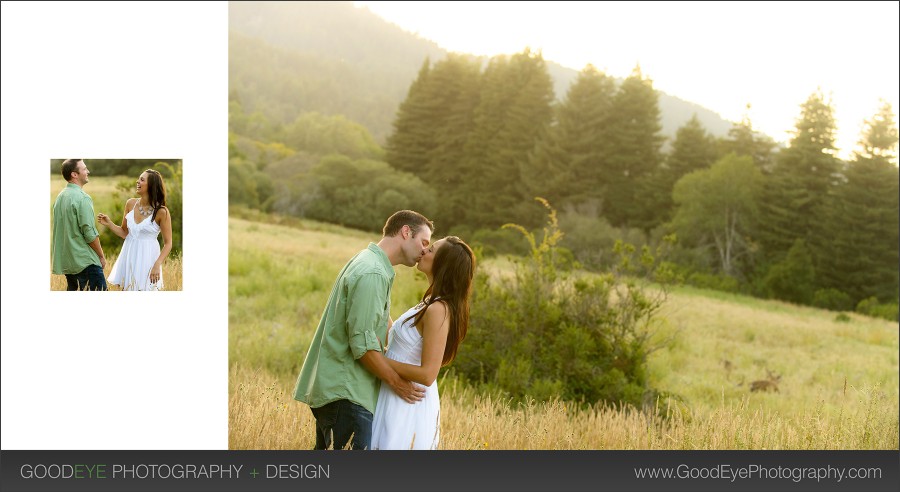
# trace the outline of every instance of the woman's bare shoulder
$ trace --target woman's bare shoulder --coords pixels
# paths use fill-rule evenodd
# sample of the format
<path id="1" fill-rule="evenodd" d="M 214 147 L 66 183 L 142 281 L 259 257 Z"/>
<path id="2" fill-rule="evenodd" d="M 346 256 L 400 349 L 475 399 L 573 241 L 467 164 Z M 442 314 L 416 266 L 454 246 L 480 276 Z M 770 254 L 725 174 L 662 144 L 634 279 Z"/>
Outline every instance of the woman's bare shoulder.
<path id="1" fill-rule="evenodd" d="M 436 319 L 440 322 L 447 315 L 448 311 L 447 302 L 441 299 L 439 299 L 432 302 L 426 307 L 425 318 L 432 318 Z"/>

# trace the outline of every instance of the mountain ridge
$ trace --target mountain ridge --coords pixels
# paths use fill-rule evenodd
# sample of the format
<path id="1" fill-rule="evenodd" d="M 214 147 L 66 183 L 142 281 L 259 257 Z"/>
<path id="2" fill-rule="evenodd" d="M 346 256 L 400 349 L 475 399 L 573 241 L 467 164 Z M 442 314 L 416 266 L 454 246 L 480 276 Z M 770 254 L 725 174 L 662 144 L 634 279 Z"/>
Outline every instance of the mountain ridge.
<path id="1" fill-rule="evenodd" d="M 348 117 L 366 126 L 378 142 L 384 143 L 391 132 L 396 111 L 426 59 L 432 64 L 447 56 L 450 51 L 377 15 L 364 7 L 356 7 L 350 2 L 229 2 L 230 52 L 240 50 L 241 37 L 262 41 L 288 56 L 292 53 L 307 60 L 302 69 L 291 73 L 282 66 L 264 67 L 259 72 L 282 71 L 285 78 L 315 77 L 313 73 L 318 69 L 329 75 L 337 64 L 342 66 L 339 73 L 332 74 L 343 81 L 350 79 L 357 92 L 340 94 L 346 100 L 341 102 L 316 100 L 309 96 L 302 102 L 293 102 L 290 93 L 268 102 L 269 110 L 277 114 L 275 119 L 287 124 L 303 112 L 315 111 L 334 115 L 339 108 Z M 733 124 L 712 110 L 658 90 L 662 132 L 671 143 L 677 130 L 695 114 L 709 133 L 717 137 L 726 136 Z M 229 72 L 230 88 L 239 98 L 246 88 L 261 85 L 254 64 L 259 62 L 260 56 L 243 58 L 239 55 L 230 61 L 230 65 L 247 64 L 244 68 L 231 66 Z M 557 99 L 562 100 L 579 71 L 545 59 Z M 299 87 L 305 84 L 281 81 L 271 83 L 282 88 L 286 85 Z M 311 61 L 317 57 L 321 65 L 331 67 L 320 70 Z M 487 62 L 488 57 L 464 54 Z M 241 101 L 249 104 L 251 110 L 255 109 L 253 101 Z M 623 79 L 614 78 L 618 84 Z"/>

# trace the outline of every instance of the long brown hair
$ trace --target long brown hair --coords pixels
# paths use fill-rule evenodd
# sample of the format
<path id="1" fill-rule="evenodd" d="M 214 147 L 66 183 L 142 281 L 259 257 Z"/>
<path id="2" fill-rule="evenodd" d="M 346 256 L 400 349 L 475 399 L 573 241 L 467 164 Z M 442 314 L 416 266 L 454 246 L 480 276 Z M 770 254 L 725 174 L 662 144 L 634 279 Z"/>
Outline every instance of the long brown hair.
<path id="1" fill-rule="evenodd" d="M 162 176 L 159 172 L 153 169 L 147 169 L 145 172 L 147 173 L 148 193 L 148 199 L 153 210 L 151 220 L 154 220 L 157 212 L 161 208 L 166 206 L 166 192 Z"/>
<path id="2" fill-rule="evenodd" d="M 441 366 L 446 366 L 454 359 L 460 344 L 467 334 L 469 318 L 469 303 L 476 262 L 475 256 L 471 248 L 457 236 L 447 236 L 445 244 L 437 250 L 433 263 L 433 281 L 424 294 L 422 300 L 424 305 L 414 316 L 414 324 L 418 324 L 422 319 L 428 306 L 435 302 L 445 302 L 448 308 L 447 314 L 450 318 L 448 337 Z"/>

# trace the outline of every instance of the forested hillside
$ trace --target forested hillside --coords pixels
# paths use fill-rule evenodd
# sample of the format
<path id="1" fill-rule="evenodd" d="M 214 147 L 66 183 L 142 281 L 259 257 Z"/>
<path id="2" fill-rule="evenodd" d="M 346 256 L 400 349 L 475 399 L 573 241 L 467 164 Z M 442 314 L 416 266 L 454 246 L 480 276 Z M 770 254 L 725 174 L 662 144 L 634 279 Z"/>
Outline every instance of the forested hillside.
<path id="1" fill-rule="evenodd" d="M 303 112 L 317 112 L 329 115 L 341 114 L 365 126 L 378 142 L 383 144 L 390 131 L 395 112 L 424 61 L 436 62 L 447 56 L 448 52 L 433 42 L 407 32 L 364 9 L 354 7 L 351 2 L 229 2 L 230 99 L 239 101 L 248 112 L 260 111 L 272 124 L 288 124 Z M 668 94 L 660 94 L 662 134 L 672 137 L 677 129 L 694 115 L 716 136 L 725 136 L 731 125 L 711 110 Z M 556 99 L 561 99 L 579 71 L 547 60 Z M 489 60 L 477 58 L 483 65 Z"/>
<path id="2" fill-rule="evenodd" d="M 574 265 L 597 271 L 610 268 L 611 249 L 618 239 L 655 248 L 665 235 L 676 234 L 679 243 L 666 260 L 690 284 L 838 310 L 852 310 L 896 320 L 900 255 L 896 115 L 887 102 L 862 127 L 860 146 L 847 162 L 836 158 L 834 109 L 819 90 L 800 102 L 793 136 L 784 148 L 755 131 L 747 118 L 723 131 L 710 125 L 703 111 L 684 115 L 672 133 L 665 130 L 669 100 L 638 67 L 622 81 L 589 66 L 574 74 L 560 94 L 558 70 L 544 56 L 525 47 L 518 53 L 481 59 L 462 54 L 450 54 L 347 3 L 232 4 L 229 118 L 229 196 L 232 204 L 376 232 L 395 209 L 416 208 L 437 221 L 438 234 L 454 233 L 483 248 L 483 254 L 525 253 L 515 232 L 499 227 L 509 222 L 539 228 L 545 215 L 534 197 L 544 197 L 557 209 L 564 236 L 561 245 Z"/>

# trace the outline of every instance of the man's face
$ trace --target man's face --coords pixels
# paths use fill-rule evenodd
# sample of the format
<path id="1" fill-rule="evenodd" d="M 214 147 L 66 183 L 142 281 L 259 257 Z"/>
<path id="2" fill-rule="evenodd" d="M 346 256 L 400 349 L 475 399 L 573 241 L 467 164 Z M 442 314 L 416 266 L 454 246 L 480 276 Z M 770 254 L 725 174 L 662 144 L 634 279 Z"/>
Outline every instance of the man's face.
<path id="1" fill-rule="evenodd" d="M 401 233 L 404 240 L 402 247 L 404 254 L 404 259 L 403 264 L 410 267 L 415 266 L 424 254 L 430 244 L 432 231 L 429 227 L 424 225 L 419 228 L 417 233 L 413 234 L 411 229 L 405 225 Z"/>
<path id="2" fill-rule="evenodd" d="M 84 161 L 79 161 L 75 170 L 75 175 L 74 182 L 80 186 L 85 186 L 83 185 L 89 182 L 89 178 L 90 172 L 87 167 Z"/>

